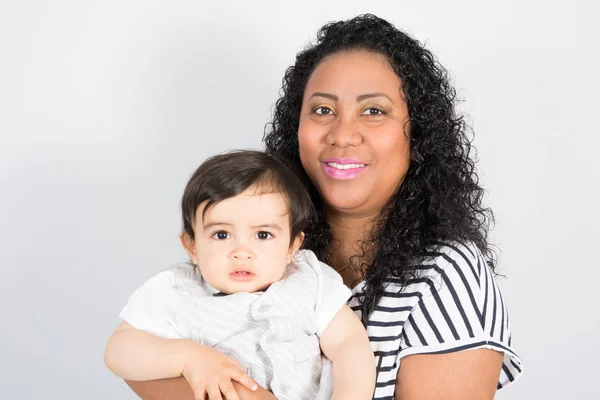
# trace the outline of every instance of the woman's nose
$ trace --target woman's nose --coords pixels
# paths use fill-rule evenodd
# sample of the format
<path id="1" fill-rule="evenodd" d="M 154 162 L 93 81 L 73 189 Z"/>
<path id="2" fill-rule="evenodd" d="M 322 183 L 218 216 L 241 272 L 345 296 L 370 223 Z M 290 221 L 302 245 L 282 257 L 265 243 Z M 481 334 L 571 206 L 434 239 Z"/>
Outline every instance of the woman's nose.
<path id="1" fill-rule="evenodd" d="M 356 119 L 352 118 L 339 118 L 336 123 L 331 125 L 327 135 L 328 143 L 333 146 L 340 147 L 358 146 L 362 143 L 363 139 L 362 133 L 360 131 L 360 125 Z"/>

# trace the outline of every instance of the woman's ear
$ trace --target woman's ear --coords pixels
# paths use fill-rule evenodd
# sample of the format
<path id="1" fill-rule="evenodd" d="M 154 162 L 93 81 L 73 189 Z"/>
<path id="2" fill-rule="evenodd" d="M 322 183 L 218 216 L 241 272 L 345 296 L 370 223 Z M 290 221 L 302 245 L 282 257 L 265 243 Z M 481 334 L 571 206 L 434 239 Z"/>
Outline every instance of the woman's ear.
<path id="1" fill-rule="evenodd" d="M 190 238 L 188 234 L 184 232 L 183 231 L 180 235 L 180 240 L 183 247 L 185 249 L 193 263 L 198 266 L 198 260 L 196 256 L 196 251 L 194 241 L 192 238 Z"/>
<path id="2" fill-rule="evenodd" d="M 292 243 L 291 243 L 288 254 L 288 261 L 287 259 L 288 265 L 292 260 L 292 259 L 295 254 L 300 248 L 303 242 L 305 236 L 303 232 L 300 232 L 296 237 Z"/>

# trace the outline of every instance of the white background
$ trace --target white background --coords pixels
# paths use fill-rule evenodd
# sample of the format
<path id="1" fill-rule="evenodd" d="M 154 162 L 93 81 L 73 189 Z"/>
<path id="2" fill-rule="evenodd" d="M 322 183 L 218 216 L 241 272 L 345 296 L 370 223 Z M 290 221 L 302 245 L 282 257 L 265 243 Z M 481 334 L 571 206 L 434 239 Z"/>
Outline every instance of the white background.
<path id="1" fill-rule="evenodd" d="M 143 0 L 127 1 L 3 1 L 0 10 L 0 398 L 13 399 L 132 399 L 136 397 L 103 365 L 103 348 L 131 291 L 152 275 L 186 256 L 179 246 L 179 198 L 189 174 L 206 156 L 231 148 L 258 148 L 286 67 L 322 24 L 369 11 L 387 19 L 425 43 L 451 72 L 476 136 L 481 177 L 498 220 L 492 239 L 501 247 L 500 280 L 511 314 L 514 346 L 525 362 L 525 376 L 498 394 L 498 399 L 597 399 L 600 278 L 597 250 L 599 236 L 598 121 L 599 100 L 598 11 L 580 1 L 448 1 L 222 2 Z"/>

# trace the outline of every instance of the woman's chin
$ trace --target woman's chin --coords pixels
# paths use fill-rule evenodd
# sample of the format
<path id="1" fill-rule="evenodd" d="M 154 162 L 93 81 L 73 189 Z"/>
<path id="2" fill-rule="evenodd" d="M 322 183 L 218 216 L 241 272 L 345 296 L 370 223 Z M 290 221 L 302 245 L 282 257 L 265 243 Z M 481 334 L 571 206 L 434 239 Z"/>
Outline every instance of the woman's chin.
<path id="1" fill-rule="evenodd" d="M 336 213 L 351 214 L 359 213 L 363 214 L 367 206 L 368 199 L 364 196 L 357 196 L 356 193 L 351 194 L 349 193 L 341 193 L 340 192 L 333 194 L 324 196 L 328 207 L 331 211 Z"/>

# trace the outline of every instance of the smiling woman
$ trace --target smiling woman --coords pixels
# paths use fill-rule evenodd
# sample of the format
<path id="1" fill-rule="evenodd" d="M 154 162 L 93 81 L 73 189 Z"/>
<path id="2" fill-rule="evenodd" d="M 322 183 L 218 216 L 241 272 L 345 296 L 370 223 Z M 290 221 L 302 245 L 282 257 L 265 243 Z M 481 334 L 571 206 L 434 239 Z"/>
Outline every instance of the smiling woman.
<path id="1" fill-rule="evenodd" d="M 336 53 L 327 57 L 315 68 L 306 86 L 298 131 L 298 139 L 302 166 L 325 201 L 334 209 L 350 209 L 365 216 L 376 216 L 398 190 L 408 169 L 410 156 L 408 124 L 409 117 L 399 78 L 383 55 L 362 50 Z"/>

